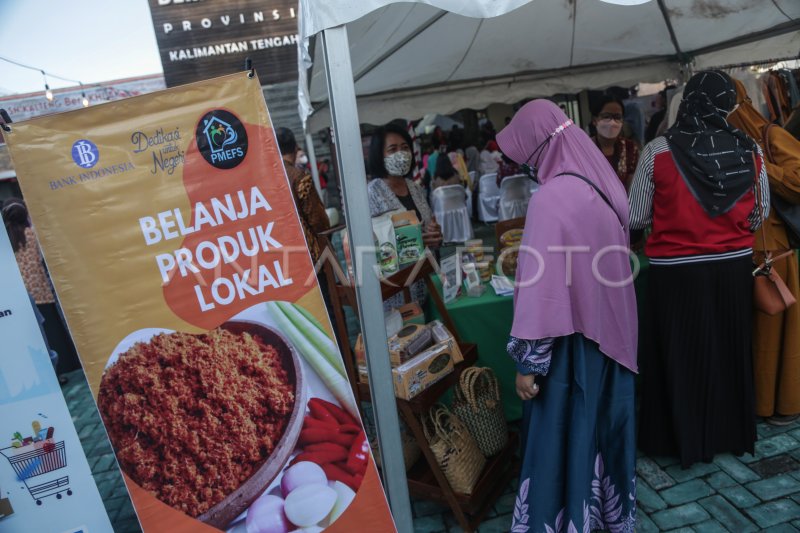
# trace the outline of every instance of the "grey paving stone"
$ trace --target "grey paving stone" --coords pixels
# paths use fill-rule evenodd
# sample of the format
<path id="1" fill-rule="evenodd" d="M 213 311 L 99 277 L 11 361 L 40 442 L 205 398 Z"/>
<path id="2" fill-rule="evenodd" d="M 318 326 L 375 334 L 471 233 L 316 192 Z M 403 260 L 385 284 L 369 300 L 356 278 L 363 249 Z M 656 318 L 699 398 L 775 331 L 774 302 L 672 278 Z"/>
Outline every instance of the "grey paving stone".
<path id="1" fill-rule="evenodd" d="M 656 533 L 660 531 L 656 525 L 645 513 L 637 512 L 636 531 L 640 533 Z"/>
<path id="2" fill-rule="evenodd" d="M 697 533 L 727 533 L 730 531 L 717 521 L 715 520 L 710 520 L 693 526 L 693 530 Z"/>
<path id="3" fill-rule="evenodd" d="M 662 491 L 658 494 L 671 506 L 677 506 L 686 503 L 699 500 L 714 493 L 714 489 L 709 486 L 706 482 L 700 479 L 693 479 Z"/>
<path id="4" fill-rule="evenodd" d="M 675 481 L 651 459 L 645 457 L 638 460 L 636 467 L 637 474 L 648 483 L 651 488 L 655 490 L 661 490 L 675 485 Z"/>
<path id="5" fill-rule="evenodd" d="M 433 516 L 427 516 L 414 519 L 414 531 L 421 533 L 438 533 L 447 531 L 444 521 L 441 515 L 435 515 Z"/>
<path id="6" fill-rule="evenodd" d="M 755 445 L 756 456 L 761 457 L 771 457 L 783 453 L 787 453 L 800 447 L 800 442 L 787 434 L 781 434 L 770 438 L 757 441 Z"/>
<path id="7" fill-rule="evenodd" d="M 764 459 L 755 463 L 748 465 L 751 469 L 763 478 L 768 478 L 780 474 L 796 471 L 800 471 L 800 463 L 790 455 L 787 452 L 773 457 Z"/>
<path id="8" fill-rule="evenodd" d="M 783 497 L 796 492 L 800 492 L 800 481 L 788 475 L 780 475 L 748 484 L 746 488 L 763 501 L 767 501 Z"/>
<path id="9" fill-rule="evenodd" d="M 429 500 L 418 500 L 413 502 L 413 508 L 414 518 L 423 517 L 435 514 L 441 514 L 448 511 L 448 507 Z"/>
<path id="10" fill-rule="evenodd" d="M 667 506 L 666 502 L 659 496 L 657 492 L 652 489 L 645 483 L 637 483 L 636 492 L 637 503 L 645 512 L 650 513 L 665 509 Z"/>
<path id="11" fill-rule="evenodd" d="M 753 495 L 746 489 L 740 486 L 733 487 L 720 489 L 720 493 L 738 509 L 746 509 L 762 502 L 759 499 Z"/>
<path id="12" fill-rule="evenodd" d="M 745 465 L 737 458 L 729 454 L 722 454 L 724 455 L 719 455 L 714 459 L 714 463 L 718 465 L 723 470 L 739 483 L 744 483 L 761 479 L 758 475 Z"/>
<path id="13" fill-rule="evenodd" d="M 712 516 L 729 530 L 738 533 L 752 532 L 758 529 L 752 522 L 729 503 L 726 499 L 718 495 L 699 500 L 700 505 Z"/>
<path id="14" fill-rule="evenodd" d="M 769 527 L 796 519 L 800 514 L 800 506 L 795 502 L 790 499 L 782 499 L 763 504 L 749 509 L 745 511 L 757 524 L 763 528 Z"/>
<path id="15" fill-rule="evenodd" d="M 763 530 L 764 533 L 793 533 L 798 531 L 797 528 L 788 523 L 778 525 Z"/>
<path id="16" fill-rule="evenodd" d="M 670 530 L 706 521 L 710 518 L 709 514 L 696 502 L 692 502 L 684 505 L 657 512 L 651 515 L 652 519 L 661 530 Z"/>
<path id="17" fill-rule="evenodd" d="M 679 465 L 676 465 L 666 468 L 666 473 L 674 479 L 677 483 L 681 483 L 710 474 L 719 470 L 719 467 L 713 463 L 698 463 L 685 470 Z"/>
<path id="18" fill-rule="evenodd" d="M 511 514 L 513 511 L 516 499 L 516 493 L 502 495 L 497 501 L 494 507 L 498 515 Z"/>
<path id="19" fill-rule="evenodd" d="M 485 520 L 480 524 L 479 529 L 480 533 L 507 533 L 511 527 L 512 521 L 512 516 L 500 516 L 489 520 Z"/>
<path id="20" fill-rule="evenodd" d="M 737 485 L 737 482 L 726 473 L 721 471 L 720 472 L 716 472 L 706 478 L 707 483 L 716 490 L 733 486 Z"/>

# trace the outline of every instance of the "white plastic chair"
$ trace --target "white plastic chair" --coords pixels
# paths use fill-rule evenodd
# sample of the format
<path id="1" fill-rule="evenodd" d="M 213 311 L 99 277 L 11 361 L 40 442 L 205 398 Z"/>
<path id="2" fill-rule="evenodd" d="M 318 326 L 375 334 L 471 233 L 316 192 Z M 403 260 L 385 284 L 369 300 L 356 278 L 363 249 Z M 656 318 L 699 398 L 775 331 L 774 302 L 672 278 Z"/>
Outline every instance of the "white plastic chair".
<path id="1" fill-rule="evenodd" d="M 500 190 L 497 186 L 496 181 L 496 173 L 491 173 L 481 176 L 479 182 L 479 186 L 477 208 L 478 206 L 478 218 L 483 222 L 496 222 L 498 219 L 498 204 L 500 197 Z"/>
<path id="2" fill-rule="evenodd" d="M 530 178 L 524 175 L 517 175 L 504 178 L 500 186 L 499 215 L 499 221 L 503 221 L 526 216 L 528 204 L 531 196 Z"/>
<path id="3" fill-rule="evenodd" d="M 466 193 L 464 187 L 460 185 L 449 185 L 434 189 L 432 193 L 434 214 L 441 227 L 444 242 L 462 242 L 472 239 L 474 235 L 466 203 Z"/>

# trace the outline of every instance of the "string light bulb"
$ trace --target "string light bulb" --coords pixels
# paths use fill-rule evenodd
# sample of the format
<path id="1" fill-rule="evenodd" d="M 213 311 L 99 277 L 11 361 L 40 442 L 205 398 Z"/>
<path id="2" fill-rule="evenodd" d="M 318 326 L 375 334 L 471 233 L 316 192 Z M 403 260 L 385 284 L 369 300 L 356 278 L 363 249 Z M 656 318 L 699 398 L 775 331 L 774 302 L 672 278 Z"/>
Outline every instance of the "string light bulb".
<path id="1" fill-rule="evenodd" d="M 41 72 L 43 76 L 45 84 L 45 96 L 47 100 L 51 102 L 55 99 L 53 93 L 49 87 L 45 73 L 42 69 Z"/>
<path id="2" fill-rule="evenodd" d="M 82 83 L 79 83 L 81 87 L 82 99 L 82 104 L 84 108 L 89 107 L 89 101 L 87 97 Z"/>

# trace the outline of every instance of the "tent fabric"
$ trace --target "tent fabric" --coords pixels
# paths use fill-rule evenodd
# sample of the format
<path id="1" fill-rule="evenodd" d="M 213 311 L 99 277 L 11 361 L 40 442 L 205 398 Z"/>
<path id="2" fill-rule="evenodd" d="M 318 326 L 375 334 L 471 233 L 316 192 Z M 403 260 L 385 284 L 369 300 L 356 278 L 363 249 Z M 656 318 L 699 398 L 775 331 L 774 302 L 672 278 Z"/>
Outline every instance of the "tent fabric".
<path id="1" fill-rule="evenodd" d="M 772 57 L 798 54 L 797 33 L 800 28 L 800 3 L 796 0 L 663 0 L 625 7 L 594 0 L 422 0 L 399 2 L 384 0 L 300 0 L 300 33 L 301 117 L 328 99 L 320 45 L 315 47 L 313 62 L 309 52 L 308 39 L 324 29 L 346 24 L 361 122 L 378 124 L 395 117 L 417 118 L 429 112 L 451 113 L 465 107 L 482 108 L 492 103 L 510 103 L 526 98 L 641 81 L 658 81 L 678 75 L 681 58 L 709 53 L 711 57 L 725 58 L 724 50 L 715 50 L 752 34 L 759 40 L 739 48 L 748 56 L 757 53 Z M 312 130 L 329 125 L 328 111 L 316 113 L 310 124 Z M 665 12 L 674 33 L 674 42 L 665 18 Z"/>

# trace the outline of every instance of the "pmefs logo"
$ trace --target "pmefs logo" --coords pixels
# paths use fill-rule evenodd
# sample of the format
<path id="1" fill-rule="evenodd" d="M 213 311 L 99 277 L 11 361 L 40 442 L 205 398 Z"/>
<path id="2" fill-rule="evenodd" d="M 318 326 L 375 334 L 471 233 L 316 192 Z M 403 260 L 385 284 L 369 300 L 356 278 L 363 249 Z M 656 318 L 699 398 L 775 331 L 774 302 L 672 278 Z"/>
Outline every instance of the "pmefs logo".
<path id="1" fill-rule="evenodd" d="M 75 142 L 72 147 L 72 157 L 75 163 L 80 167 L 88 169 L 93 167 L 99 161 L 99 152 L 97 146 L 89 140 L 82 139 Z"/>
<path id="2" fill-rule="evenodd" d="M 214 110 L 205 114 L 200 121 L 196 129 L 196 142 L 201 154 L 208 163 L 217 168 L 224 169 L 230 169 L 235 167 L 243 161 L 247 153 L 248 143 L 246 130 L 240 120 L 230 112 L 223 110 Z"/>

